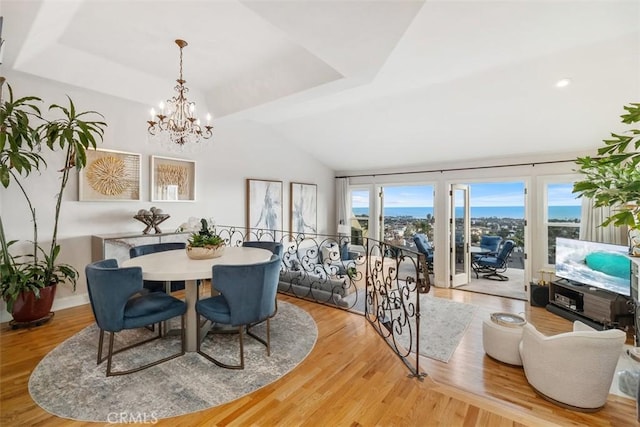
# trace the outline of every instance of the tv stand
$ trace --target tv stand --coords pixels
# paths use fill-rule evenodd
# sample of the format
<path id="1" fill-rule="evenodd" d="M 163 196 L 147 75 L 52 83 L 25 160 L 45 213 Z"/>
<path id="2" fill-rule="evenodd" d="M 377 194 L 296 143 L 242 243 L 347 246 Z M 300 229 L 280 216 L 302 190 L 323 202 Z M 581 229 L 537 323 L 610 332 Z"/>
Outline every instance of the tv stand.
<path id="1" fill-rule="evenodd" d="M 570 320 L 579 320 L 597 329 L 603 329 L 617 327 L 632 326 L 634 322 L 633 310 L 629 304 L 629 298 L 609 291 L 593 288 L 583 284 L 578 285 L 565 280 L 550 281 L 549 290 L 549 303 L 546 310 Z"/>

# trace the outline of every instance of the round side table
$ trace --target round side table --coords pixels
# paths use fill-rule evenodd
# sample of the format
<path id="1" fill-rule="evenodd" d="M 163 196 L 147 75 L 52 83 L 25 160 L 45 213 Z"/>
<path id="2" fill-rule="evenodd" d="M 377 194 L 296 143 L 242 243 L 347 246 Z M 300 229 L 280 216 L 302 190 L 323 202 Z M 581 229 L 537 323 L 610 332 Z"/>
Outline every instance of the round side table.
<path id="1" fill-rule="evenodd" d="M 486 354 L 495 359 L 504 363 L 517 366 L 522 366 L 522 362 L 519 350 L 519 345 L 522 338 L 523 326 L 527 321 L 520 316 L 508 313 L 493 313 L 490 319 L 483 320 L 483 346 Z"/>

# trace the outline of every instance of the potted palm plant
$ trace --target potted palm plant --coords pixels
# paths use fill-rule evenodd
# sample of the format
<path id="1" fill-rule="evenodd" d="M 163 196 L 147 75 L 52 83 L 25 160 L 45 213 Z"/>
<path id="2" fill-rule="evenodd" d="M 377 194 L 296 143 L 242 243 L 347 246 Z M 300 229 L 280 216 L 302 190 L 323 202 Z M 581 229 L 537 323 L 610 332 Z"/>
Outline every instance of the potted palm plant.
<path id="1" fill-rule="evenodd" d="M 84 119 L 102 115 L 92 111 L 78 112 L 70 97 L 68 107 L 52 104 L 48 109 L 59 118 L 49 120 L 44 118 L 38 106 L 42 99 L 32 96 L 14 98 L 12 88 L 8 85 L 8 100 L 1 100 L 3 78 L 0 82 L 0 182 L 5 189 L 13 184 L 18 187 L 28 207 L 33 230 L 33 238 L 28 245 L 29 249 L 18 254 L 12 254 L 12 245 L 19 246 L 17 241 L 8 241 L 0 217 L 0 295 L 7 304 L 7 311 L 12 313 L 15 322 L 37 322 L 49 313 L 58 283 L 69 283 L 75 289 L 78 272 L 72 265 L 57 262 L 61 249 L 57 241 L 58 225 L 64 192 L 73 169 L 81 170 L 86 164 L 86 149 L 96 148 L 97 140 L 101 142 L 106 122 Z M 60 186 L 56 198 L 53 228 L 49 248 L 40 247 L 38 237 L 38 226 L 35 208 L 23 182 L 34 172 L 39 172 L 48 166 L 41 152 L 45 148 L 53 151 L 60 149 L 64 154 L 64 163 L 60 169 Z"/>
<path id="2" fill-rule="evenodd" d="M 610 206 L 618 206 L 617 211 L 603 221 L 602 225 L 628 226 L 629 231 L 631 255 L 640 256 L 640 151 L 640 129 L 630 129 L 621 134 L 612 133 L 610 139 L 604 140 L 604 145 L 597 150 L 598 157 L 587 156 L 578 158 L 576 162 L 580 167 L 578 172 L 584 175 L 584 179 L 574 183 L 573 192 L 593 199 L 595 207 Z M 640 103 L 632 103 L 624 107 L 625 113 L 621 116 L 623 124 L 631 124 L 640 122 Z"/>

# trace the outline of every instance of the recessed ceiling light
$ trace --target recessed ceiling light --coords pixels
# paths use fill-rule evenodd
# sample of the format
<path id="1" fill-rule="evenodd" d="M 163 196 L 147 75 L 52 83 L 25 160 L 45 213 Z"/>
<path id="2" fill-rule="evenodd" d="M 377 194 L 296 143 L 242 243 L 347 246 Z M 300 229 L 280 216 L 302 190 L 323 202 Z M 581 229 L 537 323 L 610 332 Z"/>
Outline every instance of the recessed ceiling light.
<path id="1" fill-rule="evenodd" d="M 558 88 L 561 88 L 566 87 L 571 84 L 571 79 L 567 78 L 563 78 L 556 82 L 555 86 Z"/>

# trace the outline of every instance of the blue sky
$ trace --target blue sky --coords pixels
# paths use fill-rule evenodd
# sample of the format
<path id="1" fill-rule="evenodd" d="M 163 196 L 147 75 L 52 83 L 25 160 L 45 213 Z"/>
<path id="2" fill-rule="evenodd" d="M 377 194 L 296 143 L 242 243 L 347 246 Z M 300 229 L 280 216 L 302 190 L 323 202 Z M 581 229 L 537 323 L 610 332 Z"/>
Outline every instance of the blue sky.
<path id="1" fill-rule="evenodd" d="M 524 206 L 524 183 L 518 182 L 509 182 L 507 183 L 480 183 L 470 184 L 471 192 L 470 204 L 475 207 L 492 206 Z M 393 186 L 385 187 L 385 206 L 394 207 L 433 206 L 433 186 Z M 580 205 L 580 200 L 575 198 L 575 194 L 571 194 L 572 184 L 556 184 L 548 186 L 549 206 L 573 206 Z M 352 192 L 353 196 L 352 203 L 354 207 L 368 207 L 368 190 L 358 190 Z"/>

